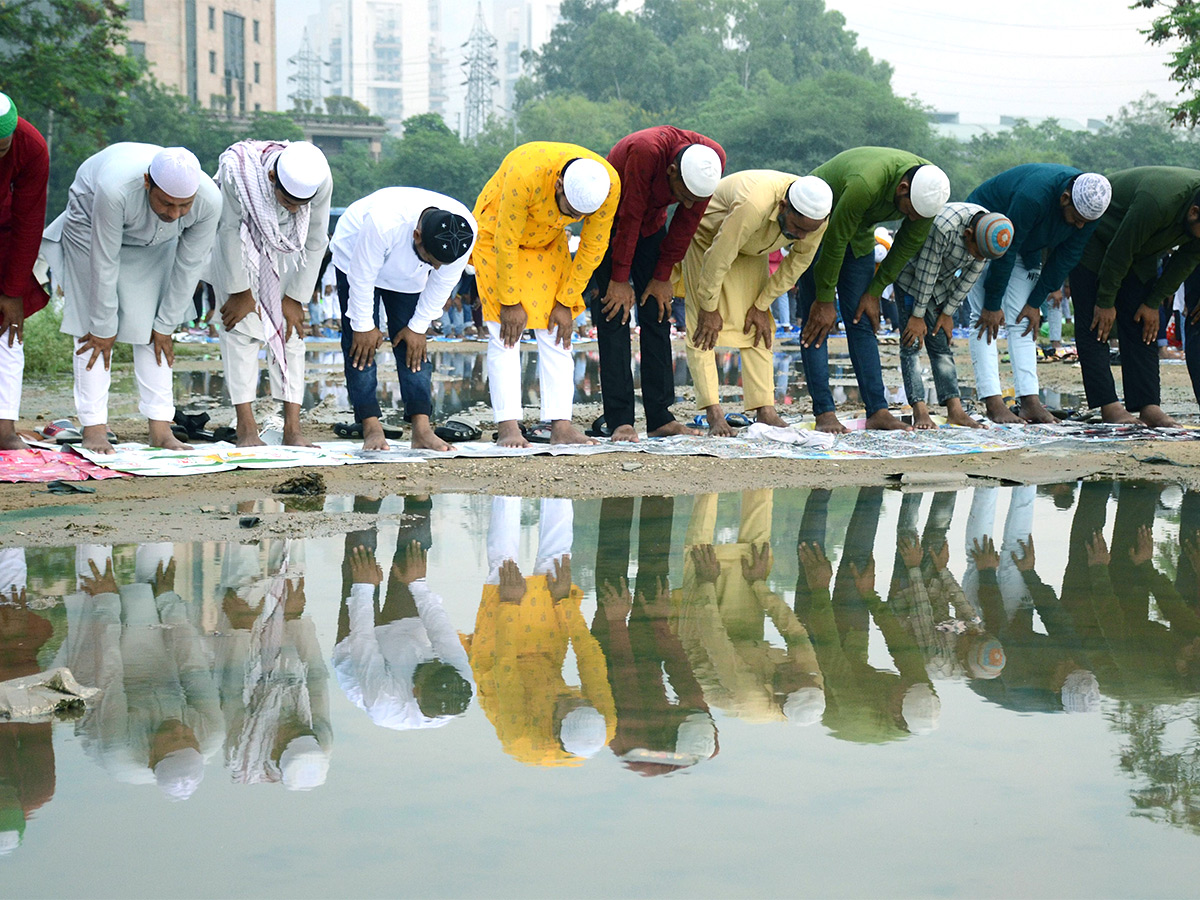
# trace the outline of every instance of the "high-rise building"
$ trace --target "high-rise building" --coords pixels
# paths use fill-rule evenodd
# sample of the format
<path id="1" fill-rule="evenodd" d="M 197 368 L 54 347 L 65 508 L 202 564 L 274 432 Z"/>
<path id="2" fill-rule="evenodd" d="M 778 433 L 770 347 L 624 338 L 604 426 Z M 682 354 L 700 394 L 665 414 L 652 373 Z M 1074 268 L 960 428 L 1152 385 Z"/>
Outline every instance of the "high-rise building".
<path id="1" fill-rule="evenodd" d="M 202 106 L 236 115 L 276 110 L 276 53 L 274 0 L 127 0 L 128 14 L 129 52 L 146 60 L 153 75 L 164 84 L 174 88 Z"/>

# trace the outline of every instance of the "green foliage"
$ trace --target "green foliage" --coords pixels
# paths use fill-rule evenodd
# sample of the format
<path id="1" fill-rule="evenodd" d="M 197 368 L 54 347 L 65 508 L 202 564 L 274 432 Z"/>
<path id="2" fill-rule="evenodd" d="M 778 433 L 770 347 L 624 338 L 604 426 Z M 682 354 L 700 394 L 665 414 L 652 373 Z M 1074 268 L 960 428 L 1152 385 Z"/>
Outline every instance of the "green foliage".
<path id="1" fill-rule="evenodd" d="M 627 101 L 615 99 L 599 102 L 592 101 L 578 95 L 564 95 L 554 94 L 521 106 L 518 118 L 521 141 L 557 141 L 579 144 L 604 156 L 620 138 L 649 124 L 650 117 L 635 105 Z"/>
<path id="2" fill-rule="evenodd" d="M 348 96 L 335 95 L 325 98 L 325 104 L 328 115 L 335 117 L 370 117 L 370 110 L 361 103 Z"/>
<path id="3" fill-rule="evenodd" d="M 1200 97 L 1196 90 L 1200 83 L 1200 3 L 1195 0 L 1134 0 L 1129 9 L 1151 9 L 1163 11 L 1152 22 L 1150 28 L 1142 31 L 1148 42 L 1155 45 L 1168 44 L 1176 45 L 1170 54 L 1171 79 L 1179 84 L 1181 93 L 1186 92 L 1190 96 L 1168 110 L 1174 122 L 1194 128 L 1200 119 Z"/>
<path id="4" fill-rule="evenodd" d="M 45 376 L 70 373 L 72 369 L 73 342 L 71 337 L 60 331 L 62 317 L 61 310 L 53 303 L 27 319 L 23 328 L 26 376 Z"/>

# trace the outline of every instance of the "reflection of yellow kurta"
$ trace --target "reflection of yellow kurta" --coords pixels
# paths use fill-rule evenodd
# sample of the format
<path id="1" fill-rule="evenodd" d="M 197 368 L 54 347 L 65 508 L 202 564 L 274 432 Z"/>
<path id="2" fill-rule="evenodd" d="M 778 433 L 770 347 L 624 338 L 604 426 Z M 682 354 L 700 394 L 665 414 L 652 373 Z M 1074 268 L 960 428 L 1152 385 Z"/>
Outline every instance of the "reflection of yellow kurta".
<path id="1" fill-rule="evenodd" d="M 550 596 L 547 576 L 528 577 L 526 593 L 519 603 L 501 602 L 497 585 L 485 585 L 468 654 L 478 687 L 478 698 L 506 752 L 524 764 L 550 766 L 579 764 L 578 758 L 563 750 L 555 730 L 555 709 L 561 698 L 581 698 L 592 705 L 606 720 L 606 744 L 615 736 L 617 718 L 602 648 L 589 631 L 580 610 L 582 591 L 572 584 L 571 594 L 558 603 Z M 568 645 L 574 650 L 582 686 L 568 686 L 561 675 Z"/>
<path id="2" fill-rule="evenodd" d="M 606 252 L 620 193 L 620 180 L 615 170 L 603 158 L 585 148 L 567 143 L 531 142 L 512 150 L 479 194 L 474 211 L 480 233 L 472 257 L 485 321 L 499 321 L 500 306 L 522 304 L 528 314 L 528 328 L 544 329 L 556 301 L 577 315 L 584 310 L 583 289 Z M 556 200 L 554 185 L 568 162 L 579 157 L 601 161 L 610 173 L 612 187 L 606 200 L 596 212 L 584 217 L 580 243 L 573 261 L 568 248 L 567 224 L 575 220 L 561 213 Z"/>
<path id="3" fill-rule="evenodd" d="M 797 176 L 770 170 L 747 170 L 722 178 L 681 264 L 686 303 L 687 351 L 699 407 L 718 403 L 716 362 L 712 353 L 698 351 L 693 344 L 699 309 L 720 312 L 724 324 L 717 342 L 719 346 L 745 348 L 741 356 L 746 409 L 754 409 L 774 403 L 770 353 L 761 346 L 754 348 L 754 334 L 743 334 L 746 314 L 752 306 L 765 311 L 775 299 L 787 291 L 812 263 L 828 223 L 796 243 L 785 238 L 777 222 L 780 202 Z M 769 274 L 767 255 L 786 246 L 790 250 L 773 276 Z"/>

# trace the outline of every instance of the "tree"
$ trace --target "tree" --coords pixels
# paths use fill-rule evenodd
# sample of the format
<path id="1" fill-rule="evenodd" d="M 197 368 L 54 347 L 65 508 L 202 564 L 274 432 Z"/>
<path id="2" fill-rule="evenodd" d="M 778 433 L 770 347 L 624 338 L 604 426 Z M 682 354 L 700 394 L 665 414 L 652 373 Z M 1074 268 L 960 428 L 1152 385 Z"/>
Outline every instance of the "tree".
<path id="1" fill-rule="evenodd" d="M 1191 96 L 1168 110 L 1175 123 L 1193 127 L 1200 121 L 1200 96 L 1196 91 L 1200 78 L 1200 0 L 1135 0 L 1130 7 L 1164 11 L 1151 22 L 1151 28 L 1142 31 L 1149 43 L 1156 45 L 1179 42 L 1179 46 L 1171 52 L 1171 79 L 1181 84 L 1181 93 L 1186 90 Z"/>

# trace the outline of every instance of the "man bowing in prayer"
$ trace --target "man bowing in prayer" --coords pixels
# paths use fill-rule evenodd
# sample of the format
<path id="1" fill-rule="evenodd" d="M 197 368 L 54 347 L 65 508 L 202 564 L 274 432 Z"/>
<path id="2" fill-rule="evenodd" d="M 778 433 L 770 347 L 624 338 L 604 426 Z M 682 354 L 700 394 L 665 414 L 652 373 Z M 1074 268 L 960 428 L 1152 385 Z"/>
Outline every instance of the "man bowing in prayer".
<path id="1" fill-rule="evenodd" d="M 426 350 L 426 334 L 433 319 L 438 318 L 464 272 L 475 237 L 475 220 L 463 204 L 447 196 L 416 187 L 386 187 L 351 204 L 339 219 L 330 245 L 341 312 L 341 342 L 350 403 L 363 430 L 363 450 L 388 450 L 377 394 L 376 352 L 383 340 L 379 310 L 381 302 L 387 317 L 387 334 L 396 362 L 406 419 L 412 426 L 411 448 L 444 451 L 450 446 L 435 434 L 432 425 L 431 365 Z"/>
<path id="2" fill-rule="evenodd" d="M 28 121 L 19 117 L 14 102 L 5 94 L 0 92 L 0 450 L 24 449 L 25 445 L 15 432 L 22 390 L 24 360 L 23 327 L 25 317 L 45 305 L 47 298 L 33 279 L 32 270 L 38 254 L 46 207 L 49 158 L 45 139 Z"/>
<path id="3" fill-rule="evenodd" d="M 771 347 L 776 326 L 769 311 L 771 303 L 788 289 L 812 263 L 825 232 L 833 200 L 830 185 L 814 175 L 802 177 L 770 170 L 747 170 L 722 178 L 682 262 L 687 331 L 686 352 L 699 406 L 705 409 L 711 435 L 733 435 L 719 400 L 719 386 L 714 347 L 739 347 L 745 410 L 756 410 L 756 421 L 775 426 L 787 426 L 775 408 Z M 769 272 L 768 257 L 773 251 L 787 247 L 789 252 L 773 275 Z"/>
<path id="4" fill-rule="evenodd" d="M 265 343 L 272 397 L 284 404 L 283 444 L 310 446 L 301 435 L 299 416 L 304 390 L 306 305 L 313 292 L 326 246 L 333 178 L 323 152 L 309 142 L 286 143 L 248 140 L 234 144 L 221 155 L 216 180 L 222 192 L 223 203 L 209 277 L 222 307 L 221 352 L 226 384 L 235 412 L 238 446 L 262 445 L 252 407 L 257 392 L 259 347 Z"/>
<path id="5" fill-rule="evenodd" d="M 573 318 L 584 310 L 583 290 L 606 251 L 621 190 L 616 169 L 596 154 L 572 143 L 530 142 L 511 151 L 480 193 L 473 213 L 479 224 L 479 241 L 472 257 L 489 337 L 487 365 L 489 387 L 500 446 L 524 447 L 529 445 L 521 430 L 522 407 L 519 340 L 526 328 L 533 328 L 538 347 L 538 370 L 543 420 L 551 421 L 551 443 L 586 443 L 590 441 L 571 422 L 574 382 L 571 348 Z M 580 245 L 571 259 L 566 225 L 583 220 Z"/>
<path id="6" fill-rule="evenodd" d="M 83 429 L 83 448 L 102 453 L 114 452 L 107 435 L 111 351 L 116 340 L 133 345 L 134 369 L 140 396 L 139 411 L 149 419 L 149 444 L 168 449 L 191 449 L 173 436 L 173 330 L 192 314 L 192 296 L 202 267 L 212 249 L 221 208 L 220 190 L 202 171 L 194 153 L 182 147 L 165 148 L 141 143 L 116 143 L 83 161 L 70 188 L 67 208 L 43 233 L 42 251 L 62 283 L 65 298 L 62 331 L 75 337 L 74 384 L 76 411 Z"/>
<path id="7" fill-rule="evenodd" d="M 638 131 L 619 140 L 607 157 L 620 176 L 622 192 L 609 249 L 592 280 L 598 289 L 591 316 L 597 328 L 605 428 L 615 440 L 636 441 L 634 387 L 631 365 L 630 312 L 636 299 L 641 357 L 641 384 L 648 436 L 659 437 L 691 433 L 691 429 L 676 421 L 669 409 L 675 398 L 671 342 L 672 269 L 684 256 L 723 172 L 725 155 L 719 144 L 702 135 L 666 125 Z M 678 203 L 668 229 L 668 208 Z"/>

